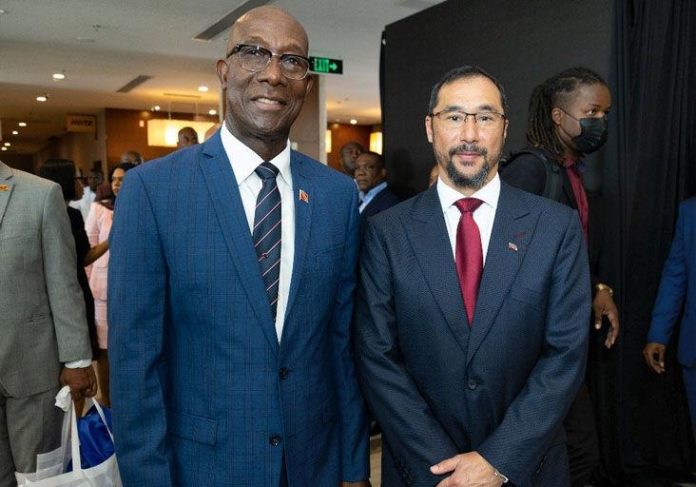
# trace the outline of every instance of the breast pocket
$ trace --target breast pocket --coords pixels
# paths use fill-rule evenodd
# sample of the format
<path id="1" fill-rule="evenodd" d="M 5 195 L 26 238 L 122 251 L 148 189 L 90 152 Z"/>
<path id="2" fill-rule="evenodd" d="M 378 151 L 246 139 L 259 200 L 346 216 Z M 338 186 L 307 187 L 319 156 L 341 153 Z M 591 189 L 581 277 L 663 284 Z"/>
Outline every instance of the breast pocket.
<path id="1" fill-rule="evenodd" d="M 314 253 L 313 264 L 313 272 L 323 275 L 332 275 L 337 274 L 341 266 L 344 250 L 344 244 L 339 244 L 331 247 L 319 250 Z"/>

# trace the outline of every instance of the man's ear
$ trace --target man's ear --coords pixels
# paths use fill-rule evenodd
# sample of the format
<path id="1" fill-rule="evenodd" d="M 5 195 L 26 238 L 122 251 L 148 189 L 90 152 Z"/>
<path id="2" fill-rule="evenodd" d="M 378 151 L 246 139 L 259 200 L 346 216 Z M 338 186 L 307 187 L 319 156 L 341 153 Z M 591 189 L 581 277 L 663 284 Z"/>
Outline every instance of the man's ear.
<path id="1" fill-rule="evenodd" d="M 432 120 L 432 119 L 429 115 L 425 117 L 425 127 L 428 141 L 432 144 L 433 142 Z"/>
<path id="2" fill-rule="evenodd" d="M 314 78 L 312 75 L 308 75 L 307 80 L 307 84 L 305 94 L 306 97 L 310 92 L 313 86 Z"/>
<path id="3" fill-rule="evenodd" d="M 227 85 L 227 78 L 228 66 L 225 60 L 219 59 L 216 64 L 216 69 L 219 81 L 222 88 L 225 88 Z"/>

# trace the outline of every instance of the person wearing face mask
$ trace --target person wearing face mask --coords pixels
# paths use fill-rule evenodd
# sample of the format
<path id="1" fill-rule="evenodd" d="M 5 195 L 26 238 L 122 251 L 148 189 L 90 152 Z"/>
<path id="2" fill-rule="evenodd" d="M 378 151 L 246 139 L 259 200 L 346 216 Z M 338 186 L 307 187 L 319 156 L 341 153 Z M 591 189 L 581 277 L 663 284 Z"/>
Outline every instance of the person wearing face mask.
<path id="1" fill-rule="evenodd" d="M 528 127 L 526 136 L 529 146 L 511 157 L 501 171 L 501 178 L 510 185 L 555 200 L 576 210 L 580 219 L 585 239 L 589 238 L 591 231 L 589 201 L 583 185 L 584 156 L 600 149 L 607 140 L 607 118 L 611 105 L 611 94 L 605 81 L 596 73 L 584 67 L 575 67 L 563 71 L 551 77 L 535 88 L 530 98 Z M 572 483 L 573 487 L 588 485 L 593 472 L 599 463 L 598 443 L 594 417 L 587 387 L 584 383 L 564 422 L 566 433 Z M 603 345 L 608 349 L 612 347 L 619 333 L 619 317 L 612 290 L 599 276 L 592 272 L 594 324 L 595 331 L 601 329 L 603 317 L 607 318 L 609 326 Z"/>

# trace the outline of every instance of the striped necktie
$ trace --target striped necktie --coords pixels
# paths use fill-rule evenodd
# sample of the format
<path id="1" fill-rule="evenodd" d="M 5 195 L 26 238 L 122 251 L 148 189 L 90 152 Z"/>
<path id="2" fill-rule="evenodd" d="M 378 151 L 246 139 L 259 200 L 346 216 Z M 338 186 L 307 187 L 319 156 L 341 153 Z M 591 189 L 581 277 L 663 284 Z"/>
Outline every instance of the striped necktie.
<path id="1" fill-rule="evenodd" d="M 272 318 L 276 317 L 280 271 L 281 243 L 281 199 L 276 179 L 279 169 L 269 162 L 264 162 L 255 169 L 255 173 L 260 177 L 263 183 L 256 203 L 253 233 L 253 240 L 262 276 L 271 308 Z"/>

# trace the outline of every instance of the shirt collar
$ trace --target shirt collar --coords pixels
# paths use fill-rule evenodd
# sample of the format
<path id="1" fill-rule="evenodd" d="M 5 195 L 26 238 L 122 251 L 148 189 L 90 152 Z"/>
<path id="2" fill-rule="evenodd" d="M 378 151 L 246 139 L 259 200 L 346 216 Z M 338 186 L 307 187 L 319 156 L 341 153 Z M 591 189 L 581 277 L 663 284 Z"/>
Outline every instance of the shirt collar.
<path id="1" fill-rule="evenodd" d="M 286 183 L 290 183 L 292 180 L 290 167 L 291 149 L 290 141 L 288 140 L 284 149 L 275 157 L 269 161 L 265 161 L 250 148 L 238 139 L 230 132 L 224 122 L 221 131 L 221 138 L 224 149 L 230 161 L 238 185 L 241 185 L 255 170 L 262 162 L 270 162 L 279 169 L 279 173 Z"/>
<path id="2" fill-rule="evenodd" d="M 494 210 L 497 206 L 501 185 L 499 176 L 497 172 L 493 179 L 469 197 L 480 199 L 480 200 Z M 437 185 L 437 190 L 443 213 L 445 212 L 459 200 L 465 197 L 464 195 L 444 183 L 441 178 L 438 178 Z"/>
<path id="3" fill-rule="evenodd" d="M 387 181 L 384 181 L 375 186 L 366 193 L 365 194 L 365 199 L 373 197 L 384 189 L 385 189 L 387 185 Z"/>

